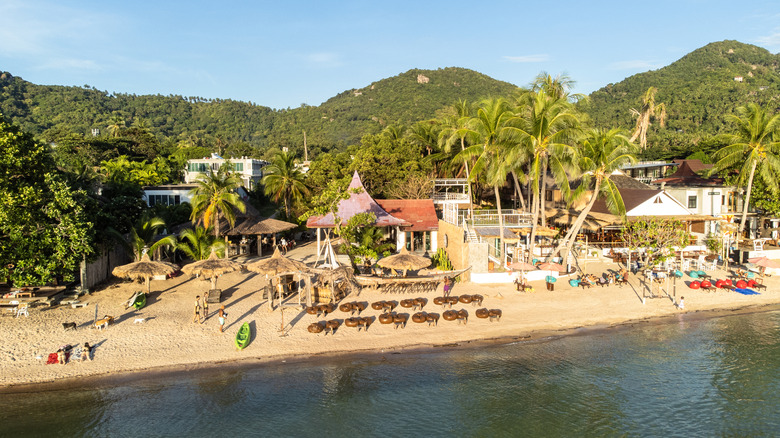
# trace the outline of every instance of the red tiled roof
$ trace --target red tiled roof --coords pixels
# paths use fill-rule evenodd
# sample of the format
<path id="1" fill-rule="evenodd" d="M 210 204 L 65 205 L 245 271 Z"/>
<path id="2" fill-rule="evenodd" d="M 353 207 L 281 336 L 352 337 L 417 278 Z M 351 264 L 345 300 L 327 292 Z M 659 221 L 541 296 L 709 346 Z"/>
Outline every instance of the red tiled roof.
<path id="1" fill-rule="evenodd" d="M 429 231 L 438 229 L 438 219 L 432 199 L 390 199 L 386 200 L 375 200 L 382 208 L 395 217 L 402 219 L 411 225 L 410 227 L 404 227 L 403 231 Z"/>
<path id="2" fill-rule="evenodd" d="M 338 213 L 343 225 L 357 213 L 372 212 L 375 214 L 377 219 L 374 225 L 381 227 L 390 226 L 402 226 L 408 224 L 403 220 L 395 217 L 383 209 L 365 190 L 357 172 L 355 172 L 349 186 L 348 191 L 357 188 L 363 189 L 358 193 L 351 193 L 350 198 L 340 201 L 338 205 Z M 329 213 L 323 216 L 312 216 L 307 221 L 307 227 L 312 228 L 331 228 L 335 226 L 333 213 Z"/>

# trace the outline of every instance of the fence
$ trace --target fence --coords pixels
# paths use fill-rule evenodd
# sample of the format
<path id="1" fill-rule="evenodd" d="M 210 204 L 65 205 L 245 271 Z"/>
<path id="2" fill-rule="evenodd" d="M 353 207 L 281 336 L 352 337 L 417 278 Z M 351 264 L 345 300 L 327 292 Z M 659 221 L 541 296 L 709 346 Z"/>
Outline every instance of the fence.
<path id="1" fill-rule="evenodd" d="M 104 251 L 95 261 L 87 263 L 82 263 L 81 278 L 82 288 L 89 289 L 109 278 L 113 269 L 118 266 L 128 263 L 130 260 L 125 250 L 121 246 L 117 246 L 109 251 Z"/>

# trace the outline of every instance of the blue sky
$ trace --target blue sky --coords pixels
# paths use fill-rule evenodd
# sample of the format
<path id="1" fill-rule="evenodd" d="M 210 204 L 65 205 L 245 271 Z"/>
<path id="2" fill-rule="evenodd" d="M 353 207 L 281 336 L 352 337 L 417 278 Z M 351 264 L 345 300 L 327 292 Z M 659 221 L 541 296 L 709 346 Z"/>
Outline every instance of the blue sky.
<path id="1" fill-rule="evenodd" d="M 634 74 L 663 67 L 707 43 L 729 39 L 757 45 L 777 54 L 780 50 L 780 1 L 736 1 L 687 0 L 642 2 L 588 1 L 529 2 L 524 0 L 483 2 L 447 1 L 217 1 L 82 1 L 0 0 L 0 69 L 37 84 L 88 85 L 111 92 L 194 96 L 240 100 L 277 108 L 297 107 L 301 104 L 317 105 L 345 90 L 362 87 L 413 68 L 465 67 L 520 86 L 528 84 L 539 72 L 566 73 L 577 82 L 574 92 L 587 93 Z"/>

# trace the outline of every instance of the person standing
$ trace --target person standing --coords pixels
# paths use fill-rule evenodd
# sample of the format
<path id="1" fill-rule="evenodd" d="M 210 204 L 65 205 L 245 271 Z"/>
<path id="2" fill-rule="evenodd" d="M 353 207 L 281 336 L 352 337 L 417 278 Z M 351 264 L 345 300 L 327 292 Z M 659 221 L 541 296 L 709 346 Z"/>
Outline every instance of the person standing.
<path id="1" fill-rule="evenodd" d="M 209 292 L 208 289 L 204 295 L 203 302 L 203 320 L 205 321 L 208 317 L 209 313 L 208 312 L 208 302 Z"/>
<path id="2" fill-rule="evenodd" d="M 443 296 L 448 297 L 450 294 L 451 285 L 450 283 L 451 281 L 449 277 L 445 277 L 444 280 L 443 292 Z"/>
<path id="3" fill-rule="evenodd" d="M 200 316 L 200 312 L 201 308 L 200 303 L 200 296 L 196 296 L 194 310 L 194 315 L 193 322 L 201 323 Z"/>
<path id="4" fill-rule="evenodd" d="M 678 309 L 680 310 L 684 310 L 684 297 L 681 296 L 678 305 Z"/>
<path id="5" fill-rule="evenodd" d="M 222 305 L 221 306 L 218 313 L 219 326 L 220 332 L 221 334 L 223 331 L 227 313 L 224 311 L 225 307 L 226 306 Z"/>

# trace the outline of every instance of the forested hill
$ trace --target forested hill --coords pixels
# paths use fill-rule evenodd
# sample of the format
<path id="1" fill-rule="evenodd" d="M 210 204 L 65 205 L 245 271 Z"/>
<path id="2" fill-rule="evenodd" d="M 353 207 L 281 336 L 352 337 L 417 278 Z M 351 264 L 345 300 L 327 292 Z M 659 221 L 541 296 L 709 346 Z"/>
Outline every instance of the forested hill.
<path id="1" fill-rule="evenodd" d="M 695 141 L 697 136 L 719 133 L 724 127 L 724 114 L 734 113 L 735 108 L 751 101 L 776 108 L 780 107 L 780 55 L 775 55 L 763 48 L 734 41 L 722 41 L 709 44 L 690 53 L 670 65 L 656 70 L 634 75 L 616 84 L 610 84 L 592 93 L 586 108 L 595 124 L 602 126 L 633 128 L 635 120 L 629 109 L 641 107 L 641 97 L 651 86 L 657 88 L 656 103 L 665 103 L 667 115 L 667 128 L 662 130 L 656 122 L 648 135 L 648 142 L 651 146 L 655 141 L 668 144 Z"/>
<path id="2" fill-rule="evenodd" d="M 303 146 L 303 131 L 306 131 L 308 144 L 314 150 L 328 150 L 357 143 L 362 135 L 377 132 L 391 124 L 409 124 L 434 117 L 436 111 L 461 99 L 473 102 L 491 96 L 508 96 L 516 87 L 471 70 L 460 68 L 445 68 L 436 70 L 412 70 L 394 77 L 381 80 L 364 88 L 345 91 L 317 107 L 303 105 L 296 109 L 276 110 L 251 103 L 217 99 L 210 100 L 194 97 L 110 93 L 87 86 L 79 87 L 36 85 L 8 73 L 0 72 L 0 112 L 27 131 L 40 136 L 47 131 L 49 139 L 67 131 L 88 135 L 95 127 L 105 134 L 106 128 L 120 120 L 127 126 L 140 125 L 157 136 L 178 141 L 195 139 L 206 144 L 244 142 L 256 150 L 263 151 L 268 145 L 289 147 L 295 151 Z"/>

